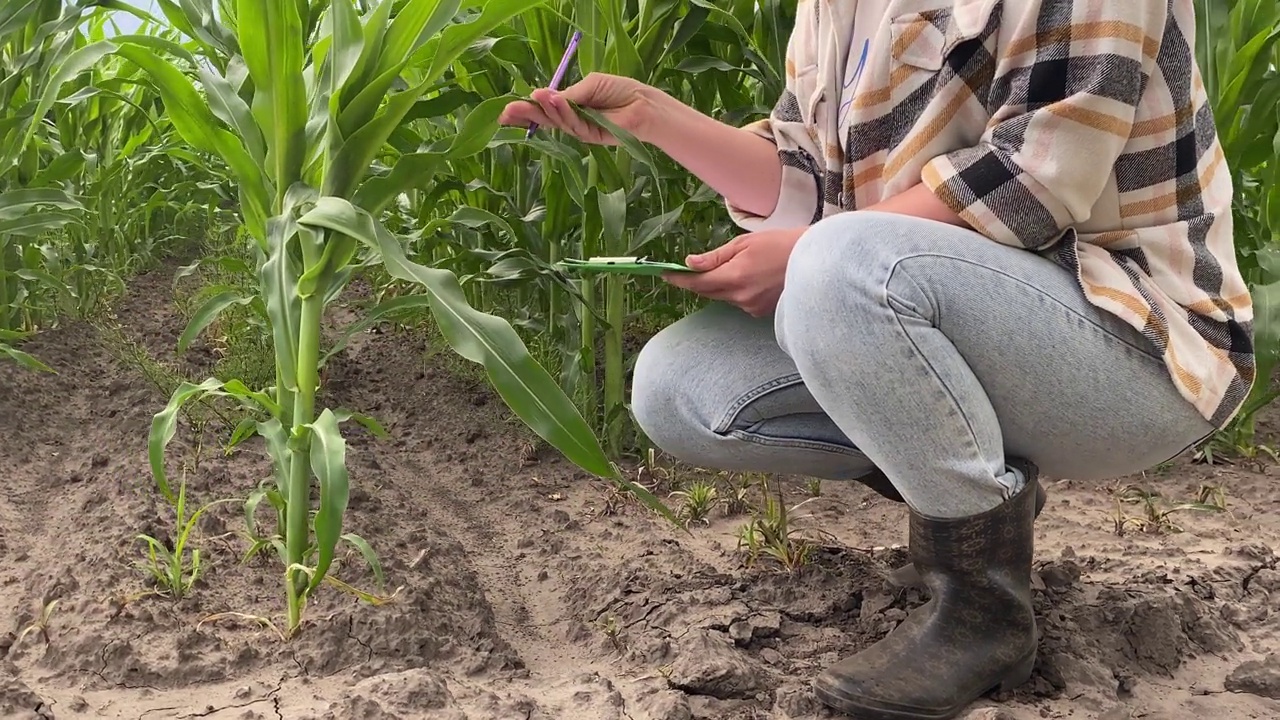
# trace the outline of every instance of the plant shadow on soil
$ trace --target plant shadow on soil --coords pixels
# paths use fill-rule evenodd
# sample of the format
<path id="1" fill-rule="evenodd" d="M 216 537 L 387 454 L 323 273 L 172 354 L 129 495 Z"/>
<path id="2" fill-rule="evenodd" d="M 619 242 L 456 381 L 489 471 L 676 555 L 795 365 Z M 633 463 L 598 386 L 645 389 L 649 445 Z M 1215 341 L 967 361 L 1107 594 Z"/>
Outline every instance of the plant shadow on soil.
<path id="1" fill-rule="evenodd" d="M 282 617 L 281 565 L 267 554 L 240 564 L 247 545 L 240 502 L 211 509 L 198 526 L 206 571 L 190 596 L 178 601 L 147 594 L 138 532 L 169 539 L 173 512 L 155 490 L 145 454 L 149 424 L 168 396 L 96 326 L 73 324 L 41 335 L 24 348 L 53 365 L 58 375 L 39 375 L 0 363 L 0 462 L 6 470 L 0 514 L 0 717 L 162 718 L 663 720 L 838 717 L 817 706 L 807 683 L 823 666 L 882 637 L 924 599 L 917 591 L 893 591 L 884 577 L 904 559 L 905 511 L 854 483 L 823 483 L 821 496 L 805 505 L 808 524 L 831 534 L 807 566 L 790 574 L 764 561 L 746 568 L 734 534 L 745 518 L 718 513 L 685 536 L 530 440 L 489 387 L 429 356 L 434 350 L 413 334 L 364 332 L 324 372 L 325 403 L 372 414 L 393 436 L 378 441 L 354 425 L 346 431 L 352 492 L 347 528 L 365 537 L 380 555 L 388 581 L 381 590 L 357 553 L 342 557 L 335 571 L 346 583 L 395 597 L 375 607 L 327 587 L 311 602 L 303 632 L 287 644 L 249 616 Z M 975 703 L 972 718 L 1272 718 L 1280 716 L 1279 566 L 1272 550 L 1280 540 L 1280 495 L 1270 467 L 1198 464 L 1185 457 L 1164 470 L 1125 480 L 1176 498 L 1193 497 L 1205 485 L 1224 489 L 1228 511 L 1176 515 L 1183 532 L 1114 531 L 1114 485 L 1055 480 L 1037 530 L 1036 606 L 1043 640 L 1034 678 L 1015 692 Z M 173 351 L 183 323 L 174 313 L 170 267 L 136 279 L 118 310 L 121 336 L 157 367 L 199 381 L 212 369 L 218 348 L 201 339 L 180 359 Z M 184 421 L 170 449 L 170 471 L 204 448 L 187 479 L 191 503 L 246 496 L 270 471 L 267 457 L 254 440 L 225 456 L 210 424 L 202 438 Z M 803 479 L 780 479 L 789 505 L 806 496 Z"/>

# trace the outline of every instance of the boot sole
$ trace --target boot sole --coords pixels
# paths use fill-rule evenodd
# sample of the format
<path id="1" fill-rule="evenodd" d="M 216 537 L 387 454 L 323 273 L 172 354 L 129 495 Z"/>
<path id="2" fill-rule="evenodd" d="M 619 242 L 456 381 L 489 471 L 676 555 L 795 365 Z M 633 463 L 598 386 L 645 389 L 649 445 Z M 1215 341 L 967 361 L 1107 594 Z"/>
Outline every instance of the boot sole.
<path id="1" fill-rule="evenodd" d="M 853 720 L 952 720 L 962 714 L 973 703 L 993 690 L 1010 691 L 1028 682 L 1033 671 L 1038 654 L 1034 648 L 1029 655 L 1014 665 L 1004 676 L 986 691 L 958 705 L 945 708 L 897 708 L 876 704 L 873 699 L 851 696 L 841 691 L 836 680 L 820 675 L 813 681 L 812 689 L 818 700 L 831 709 L 849 716 Z"/>

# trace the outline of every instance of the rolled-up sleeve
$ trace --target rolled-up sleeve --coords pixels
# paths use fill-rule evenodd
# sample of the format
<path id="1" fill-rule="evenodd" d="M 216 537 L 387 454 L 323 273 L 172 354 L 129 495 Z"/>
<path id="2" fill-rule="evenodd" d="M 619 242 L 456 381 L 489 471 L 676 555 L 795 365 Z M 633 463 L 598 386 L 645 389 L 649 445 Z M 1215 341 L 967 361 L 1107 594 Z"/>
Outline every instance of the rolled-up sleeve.
<path id="1" fill-rule="evenodd" d="M 1026 28 L 1037 36 L 1015 37 L 1004 43 L 1003 69 L 993 82 L 994 107 L 988 108 L 993 119 L 978 144 L 934 157 L 921 171 L 922 182 L 947 206 L 980 233 L 999 243 L 1038 250 L 1056 242 L 1067 228 L 1087 220 L 1113 174 L 1115 164 L 1133 132 L 1137 108 L 1151 78 L 1168 17 L 1166 2 L 1095 2 L 1042 0 L 1023 4 L 1027 18 L 1009 17 L 1014 11 L 1005 9 L 1004 26 Z"/>
<path id="2" fill-rule="evenodd" d="M 813 119 L 809 115 L 808 101 L 817 91 L 817 69 L 818 27 L 821 2 L 817 0 L 801 0 L 796 10 L 796 20 L 787 45 L 785 71 L 785 89 L 768 117 L 743 128 L 776 144 L 782 167 L 781 187 L 775 208 L 768 216 L 757 215 L 726 201 L 730 217 L 740 227 L 749 232 L 772 228 L 801 227 L 813 224 L 823 216 L 823 193 L 825 170 Z"/>

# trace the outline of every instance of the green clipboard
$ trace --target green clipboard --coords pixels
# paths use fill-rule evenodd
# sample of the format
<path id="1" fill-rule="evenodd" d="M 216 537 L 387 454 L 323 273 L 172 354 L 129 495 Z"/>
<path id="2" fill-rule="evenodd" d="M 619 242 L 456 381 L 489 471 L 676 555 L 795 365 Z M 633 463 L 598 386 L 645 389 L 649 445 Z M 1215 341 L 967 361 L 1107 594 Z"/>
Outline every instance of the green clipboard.
<path id="1" fill-rule="evenodd" d="M 577 259 L 566 259 L 557 264 L 566 271 L 582 273 L 606 273 L 659 276 L 667 272 L 682 272 L 691 273 L 700 272 L 681 264 L 649 260 L 643 257 L 593 257 L 585 260 Z"/>

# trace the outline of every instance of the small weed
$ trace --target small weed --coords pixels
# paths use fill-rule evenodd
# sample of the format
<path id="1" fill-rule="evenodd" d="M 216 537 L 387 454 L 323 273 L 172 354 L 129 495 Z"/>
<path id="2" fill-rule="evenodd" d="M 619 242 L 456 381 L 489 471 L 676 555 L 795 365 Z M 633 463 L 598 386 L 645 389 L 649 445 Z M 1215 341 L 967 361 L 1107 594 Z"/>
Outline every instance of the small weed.
<path id="1" fill-rule="evenodd" d="M 1117 490 L 1114 495 L 1115 509 L 1112 517 L 1115 534 L 1123 536 L 1131 526 L 1141 532 L 1156 534 L 1167 532 L 1174 533 L 1183 532 L 1183 528 L 1171 519 L 1175 513 L 1187 511 L 1210 512 L 1219 512 L 1225 509 L 1225 496 L 1221 498 L 1222 505 L 1201 501 L 1168 505 L 1162 502 L 1162 497 L 1159 493 L 1128 485 Z M 1126 511 L 1127 505 L 1139 505 L 1139 512 L 1135 514 Z M 1206 489 L 1202 487 L 1200 495 L 1204 495 Z M 1209 499 L 1217 497 L 1210 493 Z"/>
<path id="2" fill-rule="evenodd" d="M 714 484 L 705 480 L 696 480 L 689 484 L 685 489 L 672 492 L 669 496 L 682 498 L 683 502 L 679 512 L 680 518 L 687 524 L 699 523 L 706 524 L 711 511 L 718 500 L 718 490 Z"/>
<path id="3" fill-rule="evenodd" d="M 598 624 L 600 629 L 618 652 L 624 652 L 625 648 L 621 639 L 621 628 L 615 616 L 610 615 Z"/>
<path id="4" fill-rule="evenodd" d="M 1197 493 L 1196 503 L 1202 505 L 1211 506 L 1225 512 L 1228 508 L 1228 503 L 1225 488 L 1219 485 L 1207 484 L 1202 484 Z"/>
<path id="5" fill-rule="evenodd" d="M 50 641 L 48 630 L 51 617 L 60 600 L 55 599 L 45 604 L 42 608 L 39 617 L 26 626 L 21 632 L 17 638 L 17 642 L 22 642 L 28 634 L 38 633 L 47 645 Z"/>
<path id="6" fill-rule="evenodd" d="M 821 488 L 821 479 L 816 478 L 812 478 L 807 480 L 805 485 L 806 491 L 811 497 L 820 497 L 822 493 Z"/>
<path id="7" fill-rule="evenodd" d="M 760 482 L 756 477 L 747 474 L 730 475 L 725 484 L 725 493 L 721 501 L 723 506 L 725 515 L 730 516 L 740 515 L 748 513 L 752 507 L 749 498 L 751 490 Z"/>
<path id="8" fill-rule="evenodd" d="M 790 508 L 785 505 L 780 491 L 775 494 L 770 493 L 766 482 L 762 480 L 763 507 L 752 513 L 752 519 L 740 528 L 738 534 L 738 549 L 744 549 L 747 556 L 747 566 L 751 567 L 763 556 L 771 558 L 790 572 L 794 573 L 811 562 L 813 552 L 818 546 L 816 542 L 803 536 L 802 531 L 795 527 L 794 521 L 808 516 L 794 517 L 795 511 L 815 498 L 808 499 Z"/>
<path id="9" fill-rule="evenodd" d="M 1245 432 L 1240 426 L 1234 425 L 1213 435 L 1196 450 L 1192 459 L 1197 462 L 1212 465 L 1220 463 L 1233 464 L 1236 457 L 1255 467 L 1260 472 L 1264 470 L 1266 460 L 1273 462 L 1280 462 L 1280 452 L 1268 445 L 1254 441 L 1252 432 Z"/>
<path id="10" fill-rule="evenodd" d="M 187 518 L 186 495 L 187 484 L 185 470 L 174 508 L 176 517 L 173 547 L 169 547 L 158 539 L 146 534 L 140 534 L 136 537 L 147 545 L 146 561 L 139 562 L 139 567 L 148 574 L 156 584 L 160 592 L 176 600 L 186 597 L 199 577 L 202 569 L 200 549 L 189 547 L 192 533 L 200 517 L 209 509 L 219 504 L 233 501 L 229 499 L 213 501 L 201 507 Z"/>
<path id="11" fill-rule="evenodd" d="M 645 455 L 645 459 L 637 470 L 636 482 L 656 492 L 663 488 L 669 488 L 677 485 L 677 473 L 674 467 L 666 466 L 659 462 L 657 449 L 649 448 Z"/>

